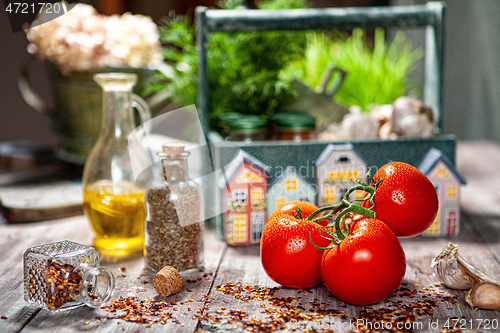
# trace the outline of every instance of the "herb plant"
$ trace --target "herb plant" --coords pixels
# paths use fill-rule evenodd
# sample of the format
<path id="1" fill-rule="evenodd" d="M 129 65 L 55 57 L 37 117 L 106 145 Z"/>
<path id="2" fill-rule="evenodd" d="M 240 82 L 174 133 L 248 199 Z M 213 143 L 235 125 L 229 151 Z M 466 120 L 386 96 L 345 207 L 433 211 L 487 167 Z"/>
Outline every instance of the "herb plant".
<path id="1" fill-rule="evenodd" d="M 421 50 L 412 50 L 411 43 L 406 41 L 404 33 L 398 32 L 390 45 L 386 46 L 385 33 L 381 27 L 375 30 L 373 49 L 369 47 L 366 41 L 366 32 L 361 29 L 355 29 L 350 37 L 345 37 L 337 33 L 335 37 L 330 37 L 321 32 L 308 32 L 307 37 L 307 45 L 304 61 L 294 61 L 281 75 L 283 80 L 298 79 L 312 89 L 316 89 L 320 83 L 324 73 L 331 64 L 347 71 L 347 75 L 334 97 L 337 102 L 350 106 L 357 105 L 364 111 L 368 111 L 371 104 L 391 104 L 399 97 L 404 95 L 411 86 L 408 76 L 414 68 L 415 64 L 421 57 Z M 335 85 L 335 80 L 331 80 L 330 86 Z"/>
<path id="2" fill-rule="evenodd" d="M 218 118 L 222 113 L 229 111 L 268 116 L 276 110 L 282 101 L 294 97 L 294 90 L 290 82 L 281 78 L 280 73 L 288 62 L 302 60 L 305 47 L 305 32 L 264 32 L 213 33 L 208 36 L 207 58 L 209 93 L 209 121 L 214 129 Z M 160 39 L 165 45 L 163 54 L 167 62 L 172 65 L 173 71 L 169 77 L 159 74 L 151 79 L 145 95 L 162 89 L 171 94 L 173 102 L 179 107 L 196 103 L 197 92 L 197 58 L 195 46 L 195 28 L 187 17 L 169 17 L 160 27 Z M 265 9 L 305 8 L 305 0 L 269 0 L 258 3 L 258 8 Z M 227 10 L 235 8 L 241 4 L 242 0 L 226 0 L 221 6 Z"/>

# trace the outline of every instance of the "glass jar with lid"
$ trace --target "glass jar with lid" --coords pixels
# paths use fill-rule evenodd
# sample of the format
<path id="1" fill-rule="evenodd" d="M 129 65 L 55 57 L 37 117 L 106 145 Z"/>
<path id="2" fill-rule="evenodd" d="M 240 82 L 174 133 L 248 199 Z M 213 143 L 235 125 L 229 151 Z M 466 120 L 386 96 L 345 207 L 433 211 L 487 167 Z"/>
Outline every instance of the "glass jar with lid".
<path id="1" fill-rule="evenodd" d="M 241 118 L 233 120 L 229 123 L 230 133 L 230 141 L 243 141 L 248 143 L 254 141 L 261 141 L 266 139 L 267 127 L 267 121 L 258 116 L 248 115 L 250 116 L 242 116 Z"/>
<path id="2" fill-rule="evenodd" d="M 315 138 L 315 133 L 316 121 L 313 117 L 303 114 L 294 114 L 287 117 L 280 118 L 276 123 L 276 127 L 278 140 L 288 140 L 299 141 L 313 139 Z"/>
<path id="3" fill-rule="evenodd" d="M 162 151 L 158 153 L 160 169 L 160 177 L 151 184 L 146 192 L 146 210 L 147 214 L 145 230 L 145 266 L 157 273 L 165 266 L 172 266 L 180 272 L 203 270 L 204 252 L 204 206 L 202 189 L 196 182 L 188 177 L 187 159 L 191 152 L 185 150 L 185 144 L 181 142 L 170 142 L 162 144 Z"/>
<path id="4" fill-rule="evenodd" d="M 226 138 L 229 134 L 230 130 L 229 124 L 233 121 L 241 118 L 243 115 L 239 113 L 235 112 L 225 112 L 219 116 L 219 121 L 218 126 L 220 127 L 222 136 Z"/>
<path id="5" fill-rule="evenodd" d="M 272 140 L 277 140 L 278 138 L 278 129 L 277 131 L 278 123 L 282 120 L 291 117 L 299 115 L 299 116 L 304 114 L 299 112 L 298 112 L 280 111 L 282 112 L 277 112 L 271 115 L 269 119 L 271 123 L 270 130 L 269 139 Z"/>

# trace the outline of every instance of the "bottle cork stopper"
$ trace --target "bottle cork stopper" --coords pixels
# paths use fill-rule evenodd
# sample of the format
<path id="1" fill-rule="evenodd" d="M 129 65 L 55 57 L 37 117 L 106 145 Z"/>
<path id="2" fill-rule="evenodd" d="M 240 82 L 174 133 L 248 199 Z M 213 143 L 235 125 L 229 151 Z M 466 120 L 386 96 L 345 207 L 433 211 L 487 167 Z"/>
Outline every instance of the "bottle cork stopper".
<path id="1" fill-rule="evenodd" d="M 153 280 L 153 284 L 156 291 L 159 295 L 164 296 L 168 296 L 176 293 L 182 290 L 183 286 L 183 282 L 182 278 L 180 274 L 174 267 L 170 266 L 165 266 L 154 276 Z"/>
<path id="2" fill-rule="evenodd" d="M 173 155 L 175 154 L 179 154 L 185 151 L 185 143 L 179 142 L 169 142 L 167 143 L 162 144 L 162 151 L 165 153 Z"/>

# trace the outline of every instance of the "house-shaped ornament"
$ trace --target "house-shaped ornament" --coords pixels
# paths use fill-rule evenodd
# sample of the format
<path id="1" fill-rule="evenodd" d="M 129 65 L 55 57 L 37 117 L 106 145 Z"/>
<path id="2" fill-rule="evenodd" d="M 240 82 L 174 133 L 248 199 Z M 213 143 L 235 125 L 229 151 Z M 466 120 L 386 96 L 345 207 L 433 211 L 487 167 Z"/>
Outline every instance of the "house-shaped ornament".
<path id="1" fill-rule="evenodd" d="M 430 179 L 436 189 L 439 201 L 439 208 L 438 213 L 434 221 L 428 230 L 422 235 L 431 236 L 456 236 L 459 232 L 460 206 L 460 185 L 466 183 L 462 176 L 459 174 L 449 159 L 439 150 L 435 148 L 431 148 L 417 168 Z"/>
<path id="2" fill-rule="evenodd" d="M 268 216 L 272 214 L 273 211 L 282 206 L 288 202 L 296 200 L 301 200 L 308 201 L 315 204 L 317 191 L 315 187 L 307 180 L 300 176 L 300 175 L 293 166 L 289 166 L 280 174 L 276 175 L 276 178 L 269 184 L 267 194 L 267 202 Z"/>
<path id="3" fill-rule="evenodd" d="M 353 186 L 357 185 L 355 178 L 366 183 L 367 162 L 364 159 L 352 144 L 329 144 L 324 150 L 318 158 L 315 163 L 316 182 L 318 190 L 318 205 L 322 206 L 335 204 L 341 201 L 347 190 Z M 364 196 L 364 192 L 360 191 L 356 191 L 350 199 L 360 199 Z"/>
<path id="4" fill-rule="evenodd" d="M 237 157 L 223 170 L 222 176 L 219 180 L 219 186 L 222 190 L 223 214 L 223 232 L 225 240 L 229 245 L 245 245 L 259 243 L 264 226 L 267 219 L 266 206 L 266 199 L 267 179 L 271 168 L 247 153 L 241 150 Z"/>

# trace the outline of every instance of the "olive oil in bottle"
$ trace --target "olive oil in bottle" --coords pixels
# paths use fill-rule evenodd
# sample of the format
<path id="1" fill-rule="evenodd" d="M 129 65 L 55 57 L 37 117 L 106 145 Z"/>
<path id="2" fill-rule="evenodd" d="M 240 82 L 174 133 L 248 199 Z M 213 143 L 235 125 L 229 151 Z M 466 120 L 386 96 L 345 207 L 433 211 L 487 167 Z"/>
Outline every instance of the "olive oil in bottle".
<path id="1" fill-rule="evenodd" d="M 136 123 L 134 107 L 141 119 L 141 124 L 145 123 L 150 119 L 151 115 L 146 103 L 131 91 L 137 80 L 137 75 L 130 73 L 100 73 L 93 76 L 95 81 L 103 88 L 103 104 L 101 132 L 86 161 L 82 177 L 82 182 L 84 201 L 84 211 L 96 236 L 93 243 L 103 259 L 115 261 L 128 256 L 139 255 L 143 252 L 145 211 L 144 204 L 144 187 L 153 176 L 148 168 L 151 161 L 147 153 L 142 147 L 141 136 L 135 133 Z M 144 130 L 144 126 L 139 127 Z"/>
<path id="2" fill-rule="evenodd" d="M 95 234 L 94 245 L 101 254 L 115 257 L 128 256 L 136 252 L 143 251 L 145 210 L 144 205 L 144 190 L 132 182 L 122 181 L 117 183 L 107 180 L 102 180 L 90 184 L 84 188 L 84 201 L 83 206 L 88 219 Z"/>

